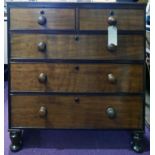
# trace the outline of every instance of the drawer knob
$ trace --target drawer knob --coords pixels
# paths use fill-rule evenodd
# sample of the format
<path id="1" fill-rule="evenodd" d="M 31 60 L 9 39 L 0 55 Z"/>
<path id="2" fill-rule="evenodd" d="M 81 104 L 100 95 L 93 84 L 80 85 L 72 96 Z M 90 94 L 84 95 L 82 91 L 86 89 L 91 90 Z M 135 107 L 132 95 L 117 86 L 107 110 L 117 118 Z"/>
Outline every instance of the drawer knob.
<path id="1" fill-rule="evenodd" d="M 47 75 L 43 73 L 40 73 L 38 79 L 40 83 L 46 83 L 47 81 Z"/>
<path id="2" fill-rule="evenodd" d="M 37 46 L 38 46 L 38 50 L 42 52 L 46 51 L 46 43 L 44 42 L 39 42 Z"/>
<path id="3" fill-rule="evenodd" d="M 109 107 L 106 109 L 106 113 L 108 117 L 112 119 L 116 117 L 116 112 L 115 108 L 111 107 Z"/>
<path id="4" fill-rule="evenodd" d="M 117 21 L 115 17 L 113 16 L 109 16 L 108 19 L 108 24 L 111 25 L 115 26 L 117 23 Z"/>
<path id="5" fill-rule="evenodd" d="M 117 46 L 112 43 L 109 45 L 108 46 L 108 50 L 112 52 L 116 51 L 117 50 Z"/>
<path id="6" fill-rule="evenodd" d="M 38 17 L 38 24 L 41 25 L 45 25 L 46 23 L 46 17 L 42 15 Z"/>
<path id="7" fill-rule="evenodd" d="M 114 75 L 111 73 L 109 74 L 108 75 L 108 80 L 109 82 L 114 84 L 115 82 L 116 84 L 116 79 Z"/>
<path id="8" fill-rule="evenodd" d="M 47 111 L 46 107 L 42 106 L 41 106 L 39 110 L 39 116 L 42 117 L 46 117 L 47 115 Z"/>

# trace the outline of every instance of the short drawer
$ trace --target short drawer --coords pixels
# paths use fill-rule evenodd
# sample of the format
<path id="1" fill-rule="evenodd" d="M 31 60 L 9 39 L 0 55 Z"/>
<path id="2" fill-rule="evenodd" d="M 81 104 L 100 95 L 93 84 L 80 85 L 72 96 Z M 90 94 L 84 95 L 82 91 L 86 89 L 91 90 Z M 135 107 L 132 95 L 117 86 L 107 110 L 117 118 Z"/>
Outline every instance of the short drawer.
<path id="1" fill-rule="evenodd" d="M 11 91 L 34 91 L 49 92 L 47 91 L 54 92 L 143 92 L 143 65 L 139 65 L 117 64 L 66 64 L 58 63 L 60 64 L 50 63 L 24 63 L 26 64 L 18 63 L 12 63 L 11 66 Z"/>
<path id="2" fill-rule="evenodd" d="M 112 96 L 27 96 L 11 96 L 11 102 L 12 100 L 11 107 L 12 107 L 11 112 L 11 126 L 13 127 L 44 128 L 62 128 L 75 129 L 79 128 L 84 129 L 94 129 L 119 128 L 123 128 L 138 129 L 142 128 L 142 114 L 143 116 L 142 109 L 143 101 L 141 97 L 135 96 L 126 96 L 122 97 Z"/>
<path id="3" fill-rule="evenodd" d="M 24 58 L 28 59 L 29 58 L 33 58 L 38 59 L 36 58 L 51 59 L 93 59 L 112 60 L 116 59 L 121 60 L 119 59 L 130 60 L 143 60 L 144 58 L 144 36 L 140 35 L 118 35 L 118 46 L 116 50 L 117 51 L 110 52 L 107 47 L 108 43 L 108 36 L 106 35 L 79 35 L 79 36 L 78 40 L 74 35 L 57 35 L 33 34 L 14 34 L 13 32 L 11 40 L 11 58 Z"/>
<path id="4" fill-rule="evenodd" d="M 13 29 L 74 29 L 75 27 L 75 13 L 74 9 L 59 9 L 55 8 L 47 9 L 40 9 L 42 8 L 36 9 L 28 9 L 22 8 L 14 9 L 14 8 L 10 10 L 10 28 Z"/>
<path id="5" fill-rule="evenodd" d="M 80 9 L 80 30 L 107 30 L 108 24 L 108 18 L 109 16 L 112 11 L 116 19 L 117 23 L 118 30 L 144 30 L 144 24 L 145 26 L 144 19 L 144 10 L 140 10 L 124 9 L 115 9 L 111 10 L 107 9 Z"/>

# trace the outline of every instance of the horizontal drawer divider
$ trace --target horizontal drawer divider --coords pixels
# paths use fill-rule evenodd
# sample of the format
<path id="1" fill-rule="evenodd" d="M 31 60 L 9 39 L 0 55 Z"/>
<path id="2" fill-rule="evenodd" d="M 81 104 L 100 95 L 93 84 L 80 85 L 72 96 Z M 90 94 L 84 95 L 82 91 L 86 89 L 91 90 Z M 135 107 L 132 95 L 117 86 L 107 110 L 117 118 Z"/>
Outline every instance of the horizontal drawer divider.
<path id="1" fill-rule="evenodd" d="M 22 8 L 20 7 L 27 8 L 74 8 L 78 7 L 79 9 L 82 8 L 94 8 L 101 9 L 99 8 L 108 9 L 113 9 L 111 8 L 116 9 L 145 9 L 146 4 L 141 4 L 141 5 L 134 3 L 118 3 L 120 2 L 116 3 L 94 3 L 96 2 L 88 3 L 73 3 L 75 2 L 71 3 L 72 2 L 68 3 L 64 3 L 54 2 L 50 3 L 46 2 L 42 2 L 38 3 L 34 2 L 29 3 L 25 2 L 20 3 L 16 2 L 10 2 L 7 4 L 9 8 L 19 8 L 17 7 Z"/>
<path id="2" fill-rule="evenodd" d="M 15 59 L 11 59 L 11 62 L 9 63 L 64 63 L 79 64 L 77 63 L 86 64 L 90 64 L 88 63 L 92 64 L 93 63 L 98 64 L 102 63 L 101 64 L 103 63 L 116 64 L 143 64 L 146 62 L 143 60 L 98 60 L 78 59 L 80 60 L 74 59 L 27 59 L 17 58 Z"/>
<path id="3" fill-rule="evenodd" d="M 144 30 L 119 30 L 119 27 L 117 32 L 119 33 L 117 34 L 124 35 L 133 35 L 137 34 L 140 35 L 144 35 L 145 30 L 144 32 Z M 108 34 L 108 31 L 106 30 L 79 30 L 79 32 L 78 30 L 79 34 L 89 34 L 87 35 L 92 34 L 99 34 L 97 35 L 104 34 Z"/>
<path id="4" fill-rule="evenodd" d="M 83 8 L 90 9 L 94 8 L 97 9 L 137 9 L 135 10 L 141 9 L 145 9 L 146 5 L 144 4 L 138 6 L 138 3 L 136 6 L 136 3 L 123 3 L 125 4 L 121 3 L 117 2 L 118 3 L 103 3 L 105 4 L 101 3 L 80 3 L 78 4 L 79 8 Z"/>
<path id="5" fill-rule="evenodd" d="M 36 29 L 38 30 L 34 29 L 30 29 L 32 30 L 26 29 L 12 29 L 14 30 L 10 30 L 10 32 L 15 33 L 24 33 L 39 34 L 74 34 L 78 33 L 79 35 L 82 34 L 88 34 L 86 35 L 93 34 L 91 35 L 95 34 L 94 35 L 108 34 L 108 31 L 106 30 L 72 30 L 74 29 L 68 30 L 52 30 L 48 29 L 42 30 Z M 118 34 L 123 35 L 133 35 L 137 34 L 140 35 L 144 35 L 145 31 L 143 30 L 118 30 Z"/>
<path id="6" fill-rule="evenodd" d="M 8 2 L 7 5 L 9 8 L 24 8 L 28 9 L 35 8 L 69 8 L 73 9 L 78 5 L 75 3 L 60 3 L 56 2 L 54 3 L 55 2 L 50 3 L 46 2 L 42 2 L 36 3 L 37 2 L 32 3 L 34 2 L 27 3 L 29 2 L 24 2 L 20 3 L 16 2 Z"/>
<path id="7" fill-rule="evenodd" d="M 57 131 L 55 130 L 60 131 L 65 130 L 65 132 L 69 132 L 75 130 L 84 131 L 89 130 L 90 132 L 97 131 L 104 131 L 102 130 L 107 131 L 109 132 L 109 130 L 112 131 L 125 131 L 123 130 L 130 131 L 136 131 L 134 130 L 139 131 L 141 131 L 143 129 L 144 131 L 144 128 L 102 128 L 104 129 L 100 128 L 101 129 L 95 128 L 73 128 L 75 129 L 71 128 L 49 128 L 45 127 L 47 128 L 43 127 L 24 127 L 21 126 L 17 127 L 12 127 L 7 130 L 10 130 L 10 132 L 13 128 L 13 130 L 17 130 L 18 131 L 20 129 L 29 131 L 27 130 L 51 130 L 55 131 L 53 130 Z"/>
<path id="8" fill-rule="evenodd" d="M 10 91 L 10 95 L 33 95 L 31 96 L 36 95 L 57 95 L 64 96 L 68 96 L 72 95 L 72 96 L 76 95 L 83 96 L 143 96 L 146 94 L 144 93 L 139 93 L 141 92 L 137 93 L 124 93 L 120 92 L 112 93 L 102 93 L 98 92 L 88 93 L 83 92 L 85 93 L 80 93 L 64 92 L 22 92 Z"/>
<path id="9" fill-rule="evenodd" d="M 23 29 L 18 29 L 16 30 L 10 30 L 10 32 L 17 33 L 23 33 L 38 34 L 68 34 L 66 35 L 71 34 L 75 34 L 76 32 L 77 31 L 73 29 L 71 30 L 66 30 L 68 29 L 64 30 L 52 30 L 48 29 L 44 30 L 38 30 L 40 29 L 36 30 L 35 29 L 33 30 L 34 29 L 28 30 L 23 30 L 25 29 L 21 30 Z"/>

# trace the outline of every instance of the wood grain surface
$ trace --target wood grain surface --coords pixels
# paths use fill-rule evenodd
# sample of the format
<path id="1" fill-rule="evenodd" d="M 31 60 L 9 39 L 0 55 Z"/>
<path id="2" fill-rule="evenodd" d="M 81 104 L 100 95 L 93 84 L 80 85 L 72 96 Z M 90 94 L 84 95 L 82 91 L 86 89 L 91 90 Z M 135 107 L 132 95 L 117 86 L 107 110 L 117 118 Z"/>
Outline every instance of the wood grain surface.
<path id="1" fill-rule="evenodd" d="M 12 107 L 11 112 L 12 117 L 11 122 L 11 127 L 30 127 L 53 128 L 70 128 L 74 129 L 78 128 L 83 129 L 88 129 L 90 128 L 95 129 L 118 128 L 142 128 L 142 98 L 137 96 L 133 97 L 129 96 L 125 97 L 110 96 L 79 96 L 79 101 L 77 104 L 74 100 L 76 96 L 12 96 L 11 98 L 12 102 L 11 107 Z M 116 117 L 112 119 L 107 116 L 106 111 L 107 107 L 113 107 L 116 112 Z M 46 107 L 47 111 L 47 116 L 43 118 L 39 116 L 39 110 L 41 106 Z"/>
<path id="2" fill-rule="evenodd" d="M 144 37 L 141 35 L 118 35 L 118 46 L 116 51 L 112 52 L 108 51 L 107 47 L 108 43 L 108 36 L 106 35 L 80 35 L 78 41 L 75 40 L 75 35 L 58 35 L 32 34 L 17 34 L 13 33 L 12 35 L 11 44 L 11 58 L 37 58 L 50 59 L 48 58 L 55 59 L 94 59 L 113 60 L 117 59 L 134 60 L 143 60 L 144 58 Z M 37 46 L 39 42 L 44 42 L 46 45 L 46 51 L 42 52 L 39 51 Z"/>
<path id="3" fill-rule="evenodd" d="M 56 92 L 143 92 L 143 65 L 139 65 L 117 64 L 55 64 L 45 63 L 23 64 L 17 63 L 19 64 L 11 64 L 11 91 L 34 91 L 49 92 L 47 91 Z M 39 83 L 38 78 L 41 73 L 44 73 L 47 77 L 47 83 Z M 113 83 L 109 82 L 108 78 L 108 74 L 113 74 L 117 82 Z"/>
<path id="4" fill-rule="evenodd" d="M 144 11 L 142 10 L 123 9 L 111 9 L 113 10 L 105 9 L 80 9 L 80 30 L 107 30 L 108 26 L 108 18 L 110 14 L 111 11 L 113 11 L 115 16 L 117 20 L 117 24 L 118 30 L 144 30 Z"/>
<path id="5" fill-rule="evenodd" d="M 9 11 L 11 11 L 10 15 L 10 28 L 13 29 L 74 29 L 75 27 L 75 10 L 73 9 L 57 9 L 53 8 L 51 9 L 43 8 L 35 9 L 17 8 L 19 9 L 14 8 Z M 46 18 L 46 25 L 39 25 L 37 21 L 38 21 L 38 17 L 42 14 L 39 13 L 42 11 L 44 11 L 43 17 L 44 15 Z"/>

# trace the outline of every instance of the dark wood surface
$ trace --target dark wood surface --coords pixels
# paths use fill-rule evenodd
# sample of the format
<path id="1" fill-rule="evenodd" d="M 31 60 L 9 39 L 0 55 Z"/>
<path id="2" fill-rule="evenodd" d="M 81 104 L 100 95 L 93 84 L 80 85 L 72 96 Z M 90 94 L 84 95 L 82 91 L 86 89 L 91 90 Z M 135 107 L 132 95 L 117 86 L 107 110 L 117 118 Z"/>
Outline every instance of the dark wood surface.
<path id="1" fill-rule="evenodd" d="M 22 8 L 24 9 L 11 9 L 11 29 L 75 29 L 75 10 L 73 9 L 26 9 Z M 116 17 L 117 21 L 117 26 L 119 30 L 144 30 L 144 20 L 143 15 L 144 17 L 144 11 L 142 10 L 121 9 L 119 10 L 115 9 L 111 10 L 107 9 L 108 10 L 102 9 L 80 9 L 79 19 L 80 25 L 80 29 L 83 30 L 107 30 L 108 24 L 107 20 L 111 11 L 113 11 Z M 44 16 L 45 16 L 47 20 L 47 24 L 44 26 L 40 26 L 37 22 L 38 18 L 40 15 L 40 11 L 44 10 Z"/>
<path id="2" fill-rule="evenodd" d="M 11 127 L 41 128 L 76 129 L 120 129 L 124 128 L 133 129 L 142 129 L 143 125 L 143 97 L 139 96 L 90 96 L 84 95 L 79 96 L 69 95 L 42 95 L 38 96 L 31 94 L 32 95 L 11 96 L 10 104 L 11 120 Z M 127 93 L 144 93 L 144 81 L 143 64 L 92 64 L 34 63 L 24 63 L 11 63 L 10 68 L 10 77 L 11 85 L 9 93 L 15 92 L 41 92 L 88 93 L 116 93 L 120 92 Z M 77 31 L 71 35 L 54 34 L 18 34 L 10 32 L 11 58 L 23 58 L 27 59 L 31 58 L 36 59 L 40 58 L 47 59 L 71 59 L 108 60 L 144 60 L 144 36 L 135 34 L 129 35 L 122 35 L 118 34 L 118 44 L 117 51 L 111 53 L 107 49 L 107 35 L 98 34 L 80 35 L 78 41 L 75 40 L 75 34 L 79 32 Z M 79 30 L 108 30 L 108 24 L 107 20 L 112 10 L 117 21 L 117 26 L 118 30 L 144 30 L 144 12 L 143 8 L 137 9 L 129 9 L 121 9 L 126 5 L 119 4 L 117 9 L 107 9 L 111 6 L 109 2 L 106 9 L 92 8 L 79 8 L 79 11 L 74 8 L 42 8 L 41 4 L 37 3 L 41 7 L 35 8 L 15 8 L 11 8 L 10 13 L 10 25 L 9 30 L 49 30 Z M 110 107 L 114 108 L 117 116 L 113 119 L 108 117 L 106 110 Z M 41 53 L 36 45 L 40 42 L 46 42 L 46 51 Z M 42 14 L 46 19 L 46 24 L 42 26 L 38 24 L 38 17 Z M 100 6 L 96 4 L 90 7 Z M 43 5 L 48 7 L 47 3 Z M 35 3 L 31 3 L 34 7 Z M 115 8 L 113 2 L 112 7 Z M 75 10 L 77 14 L 75 15 Z"/>
<path id="3" fill-rule="evenodd" d="M 11 96 L 12 101 L 11 108 L 12 106 L 11 115 L 12 115 L 11 124 L 12 127 L 33 127 L 38 128 L 36 127 L 47 128 L 62 128 L 77 129 L 75 128 L 85 129 L 94 128 L 92 129 L 120 128 L 142 128 L 142 98 L 137 96 L 133 97 L 129 96 L 127 97 L 107 96 L 103 97 L 93 96 L 79 96 L 79 103 L 75 102 L 75 96 Z M 112 119 L 107 116 L 106 111 L 107 107 L 111 107 L 115 108 L 116 113 L 116 117 Z M 41 106 L 47 108 L 47 113 L 46 117 L 40 117 L 39 112 Z"/>
<path id="4" fill-rule="evenodd" d="M 109 64 L 49 64 L 43 63 L 31 64 L 24 64 L 11 64 L 11 91 L 38 91 L 45 92 L 49 91 L 56 92 L 143 92 L 143 65 L 138 65 L 116 64 L 115 65 Z M 41 72 L 47 75 L 47 83 L 41 83 L 37 80 Z M 116 83 L 112 83 L 108 81 L 108 74 L 112 73 L 116 79 Z"/>
<path id="5" fill-rule="evenodd" d="M 39 9 L 27 9 L 23 8 L 17 9 L 13 8 L 12 10 L 11 8 L 11 15 L 10 28 L 13 29 L 74 29 L 75 27 L 75 10 L 73 9 L 54 9 L 56 8 L 50 9 L 43 8 Z M 43 26 L 39 25 L 37 21 L 39 16 L 40 16 L 40 11 L 44 11 L 44 15 L 46 18 L 47 22 L 45 26 Z"/>
<path id="6" fill-rule="evenodd" d="M 106 35 L 79 35 L 79 39 L 77 42 L 75 39 L 75 35 L 58 35 L 32 34 L 18 34 L 14 33 L 10 36 L 12 36 L 11 41 L 11 58 L 38 58 L 65 59 L 96 59 L 111 60 L 116 59 L 137 60 L 142 60 L 144 57 L 144 51 L 143 53 L 144 46 L 143 41 L 144 39 L 142 35 L 118 35 L 118 46 L 116 51 L 112 52 L 108 51 L 107 47 L 108 43 L 108 36 Z M 39 42 L 43 42 L 46 43 L 46 51 L 42 52 L 39 51 L 37 46 Z"/>
<path id="7" fill-rule="evenodd" d="M 117 20 L 117 24 L 118 30 L 144 30 L 144 11 L 142 10 L 121 9 L 111 9 L 113 10 L 105 9 L 80 9 L 80 29 L 83 30 L 107 30 L 108 26 L 108 18 L 110 14 L 111 11 L 113 11 L 115 16 Z"/>

